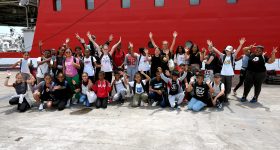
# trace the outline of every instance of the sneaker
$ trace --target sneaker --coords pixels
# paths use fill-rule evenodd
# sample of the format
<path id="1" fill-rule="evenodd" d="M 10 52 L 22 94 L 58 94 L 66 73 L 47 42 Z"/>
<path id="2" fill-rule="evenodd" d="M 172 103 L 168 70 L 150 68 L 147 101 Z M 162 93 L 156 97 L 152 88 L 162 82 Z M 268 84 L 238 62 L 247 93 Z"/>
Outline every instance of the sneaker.
<path id="1" fill-rule="evenodd" d="M 143 107 L 144 106 L 144 102 L 142 101 L 141 100 L 140 106 Z"/>
<path id="2" fill-rule="evenodd" d="M 152 104 L 153 107 L 157 106 L 157 102 L 155 100 Z"/>
<path id="3" fill-rule="evenodd" d="M 39 106 L 39 111 L 40 111 L 44 110 L 43 104 L 42 102 Z"/>
<path id="4" fill-rule="evenodd" d="M 237 94 L 235 90 L 233 90 L 233 95 L 236 96 Z"/>
<path id="5" fill-rule="evenodd" d="M 250 103 L 256 103 L 258 101 L 254 96 L 252 100 L 250 100 Z"/>
<path id="6" fill-rule="evenodd" d="M 112 99 L 108 99 L 108 103 L 112 103 L 114 101 Z"/>
<path id="7" fill-rule="evenodd" d="M 242 102 L 246 102 L 247 101 L 246 97 L 243 97 L 239 100 Z"/>
<path id="8" fill-rule="evenodd" d="M 70 98 L 67 102 L 66 106 L 64 107 L 69 108 L 71 104 L 70 103 Z"/>
<path id="9" fill-rule="evenodd" d="M 73 105 L 77 105 L 78 104 L 78 100 L 76 98 L 72 98 L 72 103 Z"/>
<path id="10" fill-rule="evenodd" d="M 218 102 L 217 103 L 217 107 L 218 109 L 222 109 L 223 105 L 222 103 Z"/>
<path id="11" fill-rule="evenodd" d="M 176 108 L 178 110 L 180 110 L 181 108 L 178 104 Z"/>

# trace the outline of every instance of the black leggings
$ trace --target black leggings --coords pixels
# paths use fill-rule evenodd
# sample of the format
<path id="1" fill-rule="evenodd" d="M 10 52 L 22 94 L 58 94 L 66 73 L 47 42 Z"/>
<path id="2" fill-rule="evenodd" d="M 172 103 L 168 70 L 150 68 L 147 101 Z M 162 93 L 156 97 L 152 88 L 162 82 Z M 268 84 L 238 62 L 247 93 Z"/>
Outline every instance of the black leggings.
<path id="1" fill-rule="evenodd" d="M 17 97 L 15 97 L 9 100 L 10 105 L 18 105 L 18 108 L 17 108 L 20 112 L 24 112 L 30 108 L 30 106 L 26 100 L 25 97 L 22 103 L 20 105 L 19 102 L 19 98 Z"/>
<path id="2" fill-rule="evenodd" d="M 237 91 L 243 84 L 245 80 L 246 74 L 246 70 L 240 70 L 239 82 L 234 89 L 234 91 Z"/>
<path id="3" fill-rule="evenodd" d="M 105 78 L 110 84 L 112 80 L 112 72 L 105 72 Z"/>
<path id="4" fill-rule="evenodd" d="M 247 97 L 252 87 L 254 86 L 254 96 L 257 100 L 259 95 L 260 94 L 261 90 L 262 83 L 263 83 L 266 77 L 266 72 L 257 72 L 247 71 L 245 80 L 244 85 L 244 90 L 243 97 Z"/>
<path id="5" fill-rule="evenodd" d="M 107 108 L 108 98 L 97 98 L 96 102 L 96 106 L 97 110 L 99 108 Z"/>

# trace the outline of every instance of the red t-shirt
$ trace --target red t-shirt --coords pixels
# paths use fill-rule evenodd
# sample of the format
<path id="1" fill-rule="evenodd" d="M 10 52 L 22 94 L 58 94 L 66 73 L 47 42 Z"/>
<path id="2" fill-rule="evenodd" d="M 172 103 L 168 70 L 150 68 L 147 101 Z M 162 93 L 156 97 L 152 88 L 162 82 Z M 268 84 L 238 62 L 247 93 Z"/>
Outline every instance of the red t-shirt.
<path id="1" fill-rule="evenodd" d="M 121 49 L 120 51 L 116 50 L 113 55 L 113 60 L 116 66 L 118 67 L 122 65 L 124 61 L 125 55 L 123 51 Z"/>

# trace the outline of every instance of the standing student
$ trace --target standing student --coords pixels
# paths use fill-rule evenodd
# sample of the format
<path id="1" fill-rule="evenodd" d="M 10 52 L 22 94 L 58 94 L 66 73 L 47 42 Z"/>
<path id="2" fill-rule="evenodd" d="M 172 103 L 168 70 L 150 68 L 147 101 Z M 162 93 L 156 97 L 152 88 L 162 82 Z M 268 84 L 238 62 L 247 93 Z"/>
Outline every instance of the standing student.
<path id="1" fill-rule="evenodd" d="M 200 52 L 197 44 L 193 44 L 188 52 L 189 52 L 189 66 L 191 66 L 191 69 L 194 70 L 195 68 L 200 70 L 202 66 L 202 62 L 204 58 L 205 53 L 205 49 L 202 50 L 202 52 Z"/>
<path id="2" fill-rule="evenodd" d="M 29 52 L 24 52 L 23 54 L 23 58 L 22 58 L 14 64 L 13 63 L 12 68 L 14 68 L 19 65 L 20 67 L 20 72 L 22 76 L 24 81 L 28 80 L 30 77 L 31 72 L 32 74 L 32 70 L 31 70 L 33 66 L 32 61 L 29 57 Z"/>
<path id="3" fill-rule="evenodd" d="M 63 72 L 63 66 L 64 66 L 63 62 L 65 62 L 64 51 L 65 53 L 65 48 L 64 47 L 60 47 L 58 51 L 58 53 L 56 57 L 56 74 L 55 72 L 56 75 L 61 72 Z"/>
<path id="4" fill-rule="evenodd" d="M 168 70 L 168 63 L 171 58 L 172 60 L 173 51 L 176 41 L 176 39 L 178 35 L 178 34 L 175 30 L 173 33 L 173 40 L 171 45 L 169 48 L 169 44 L 168 41 L 164 40 L 163 42 L 162 40 L 162 46 L 161 50 L 162 50 L 161 54 L 162 58 L 162 63 L 161 67 L 165 73 L 166 70 Z M 153 35 L 150 31 L 149 36 L 150 40 L 154 48 L 158 48 L 158 47 L 155 42 L 153 38 Z"/>
<path id="5" fill-rule="evenodd" d="M 54 81 L 52 86 L 53 88 L 52 92 L 53 98 L 52 106 L 57 107 L 57 108 L 59 111 L 64 110 L 68 100 L 70 99 L 72 95 L 71 92 L 72 92 L 70 87 L 68 83 L 65 79 L 65 77 L 63 73 L 61 72 L 59 72 L 56 77 L 56 81 L 55 82 Z"/>
<path id="6" fill-rule="evenodd" d="M 117 67 L 113 69 L 121 68 L 124 69 L 124 64 L 125 54 L 121 47 L 121 43 L 118 43 L 118 44 L 115 51 L 114 52 L 112 48 L 112 52 L 113 51 L 112 57 L 115 64 L 115 67 Z"/>
<path id="7" fill-rule="evenodd" d="M 129 77 L 129 81 L 133 81 L 134 80 L 134 76 L 135 74 L 138 70 L 138 58 L 139 56 L 134 52 L 133 45 L 132 43 L 129 43 L 128 52 L 128 54 L 126 54 L 124 62 L 124 65 L 128 66 L 127 67 L 127 73 Z"/>
<path id="8" fill-rule="evenodd" d="M 265 64 L 267 63 L 270 64 L 274 63 L 278 47 L 274 47 L 271 54 L 271 57 L 269 58 L 266 56 L 264 56 L 264 47 L 260 45 L 255 47 L 256 48 L 255 50 L 249 57 L 248 65 L 245 79 L 243 97 L 242 95 L 241 101 L 243 102 L 247 101 L 247 97 L 253 85 L 254 87 L 254 95 L 251 101 L 249 102 L 254 103 L 256 103 L 258 100 L 259 95 L 260 95 L 262 83 L 263 83 L 266 77 L 266 68 Z M 249 46 L 251 47 L 244 48 L 250 50 L 255 46 Z"/>
<path id="9" fill-rule="evenodd" d="M 212 81 L 215 73 L 220 73 L 221 71 L 221 65 L 220 60 L 216 55 L 214 51 L 214 50 L 209 48 L 209 54 L 206 56 L 204 61 L 205 65 L 205 76 L 206 82 L 207 80 Z"/>
<path id="10" fill-rule="evenodd" d="M 134 92 L 132 103 L 132 107 L 143 106 L 148 102 L 148 96 L 146 91 L 145 88 L 146 83 L 150 80 L 150 77 L 142 71 L 140 73 L 136 73 L 134 77 L 134 81 L 130 81 L 129 84 L 132 89 L 133 89 L 133 94 Z M 142 79 L 142 78 L 141 73 L 147 79 L 143 80 Z"/>
<path id="11" fill-rule="evenodd" d="M 86 72 L 88 74 L 88 78 L 93 82 L 94 82 L 95 70 L 95 66 L 97 66 L 95 57 L 91 56 L 90 57 L 90 53 L 89 49 L 85 49 L 85 55 L 83 59 L 83 72 Z"/>
<path id="12" fill-rule="evenodd" d="M 76 88 L 75 85 L 73 83 L 77 84 L 78 86 L 80 83 L 78 69 L 80 69 L 80 64 L 79 59 L 78 59 L 73 56 L 72 57 L 72 52 L 70 48 L 66 49 L 65 54 L 66 58 L 65 56 L 64 69 L 64 73 L 66 77 L 66 81 L 67 81 L 71 89 L 75 99 L 78 100 L 79 98 L 79 94 L 75 92 Z M 67 104 L 67 108 L 68 107 L 71 105 L 71 101 L 70 100 Z M 72 101 L 72 103 L 77 103 L 74 101 Z"/>
<path id="13" fill-rule="evenodd" d="M 128 84 L 127 80 L 128 80 L 126 75 L 124 72 L 123 77 L 122 79 L 121 76 L 121 75 L 119 71 L 115 71 L 114 74 L 115 79 L 112 83 L 113 90 L 115 90 L 115 95 L 113 97 L 113 101 L 119 101 L 122 105 L 124 102 L 125 96 L 127 93 L 128 92 L 127 87 L 126 85 Z"/>
<path id="14" fill-rule="evenodd" d="M 215 106 L 220 109 L 223 107 L 223 104 L 225 100 L 225 93 L 224 95 L 225 88 L 224 84 L 221 81 L 221 77 L 219 73 L 216 73 L 214 76 L 214 81 L 210 84 L 213 90 L 211 94 L 211 98 L 213 106 Z"/>
<path id="15" fill-rule="evenodd" d="M 150 66 L 151 56 L 149 56 L 149 50 L 146 48 L 139 48 L 140 56 L 139 54 L 138 63 L 138 71 L 142 71 L 146 73 L 145 74 L 149 75 L 150 73 Z"/>
<path id="16" fill-rule="evenodd" d="M 156 77 L 157 68 L 160 67 L 161 67 L 161 53 L 159 48 L 155 48 L 155 52 L 153 56 L 152 54 L 151 65 L 151 78 Z"/>
<path id="17" fill-rule="evenodd" d="M 235 52 L 233 52 L 233 47 L 229 45 L 225 48 L 225 53 L 227 54 L 224 54 L 214 47 L 212 42 L 208 40 L 207 41 L 208 46 L 212 49 L 218 54 L 219 54 L 223 64 L 222 67 L 221 73 L 222 77 L 222 81 L 225 85 L 225 90 L 226 102 L 228 101 L 228 97 L 231 91 L 232 83 L 232 79 L 234 75 L 234 71 L 235 59 L 242 47 L 246 40 L 244 39 L 246 38 L 241 38 L 239 42 L 240 43 L 239 46 Z"/>
<path id="18" fill-rule="evenodd" d="M 171 77 L 171 78 L 166 77 L 162 72 L 162 69 L 160 68 L 158 68 L 160 73 L 161 78 L 163 79 L 166 84 L 167 82 L 168 97 L 170 105 L 173 108 L 180 108 L 180 106 L 179 106 L 183 101 L 185 95 L 184 94 L 182 87 L 182 82 L 187 76 L 187 68 L 185 68 L 184 73 L 181 77 L 179 77 L 179 73 L 177 71 L 173 71 Z"/>
<path id="19" fill-rule="evenodd" d="M 45 74 L 44 77 L 44 81 L 41 82 L 34 87 L 34 91 L 35 91 L 33 94 L 34 99 L 39 103 L 40 103 L 39 107 L 39 111 L 42 111 L 44 108 L 44 102 L 47 102 L 47 108 L 51 108 L 52 107 L 52 103 L 54 99 L 52 94 L 53 86 L 52 76 L 49 74 Z"/>
<path id="20" fill-rule="evenodd" d="M 149 95 L 148 97 L 153 101 L 152 106 L 155 106 L 159 104 L 162 107 L 168 106 L 167 105 L 168 102 L 164 101 L 166 100 L 165 95 L 166 97 L 165 92 L 165 84 L 163 80 L 161 78 L 160 73 L 157 69 L 156 75 L 157 76 L 153 78 L 150 82 Z"/>
<path id="21" fill-rule="evenodd" d="M 242 64 L 239 77 L 239 81 L 235 88 L 233 90 L 234 95 L 238 94 L 236 92 L 239 88 L 240 87 L 242 86 L 245 80 L 247 67 L 248 67 L 248 63 L 250 55 L 250 50 L 248 48 L 244 48 L 246 49 L 243 49 L 244 53 L 242 57 Z"/>
<path id="22" fill-rule="evenodd" d="M 174 56 L 174 62 L 176 66 L 181 66 L 179 65 L 184 64 L 185 66 L 186 62 L 186 55 L 185 50 L 183 46 L 178 46 L 176 50 L 176 52 Z"/>
<path id="23" fill-rule="evenodd" d="M 108 101 L 109 94 L 111 91 L 111 86 L 109 82 L 105 79 L 105 72 L 101 71 L 100 71 L 98 75 L 99 79 L 100 80 L 97 80 L 93 86 L 93 90 L 96 94 L 97 95 L 96 106 L 97 110 L 99 108 L 105 108 L 106 110 Z"/>
<path id="24" fill-rule="evenodd" d="M 204 81 L 204 77 L 203 74 L 199 74 L 197 75 L 196 76 L 196 82 L 193 83 L 188 85 L 188 87 L 187 91 L 189 92 L 193 91 L 194 95 L 193 96 L 189 102 L 187 106 L 189 110 L 198 111 L 199 111 L 206 106 L 213 103 L 212 102 L 209 97 L 210 93 L 208 92 L 213 92 L 213 90 L 211 86 L 209 80 L 206 84 Z"/>
<path id="25" fill-rule="evenodd" d="M 37 72 L 36 76 L 37 80 L 37 84 L 38 84 L 42 81 L 44 80 L 44 75 L 48 73 L 50 73 L 51 63 L 51 59 L 50 50 L 45 50 L 42 56 L 43 57 L 38 57 L 37 62 L 38 66 L 37 67 Z"/>
<path id="26" fill-rule="evenodd" d="M 9 72 L 8 74 L 5 81 L 4 86 L 9 87 L 11 87 L 15 88 L 16 94 L 16 95 L 12 97 L 9 101 L 10 105 L 18 105 L 17 109 L 21 112 L 24 112 L 29 109 L 32 105 L 32 101 L 27 98 L 28 83 L 29 84 L 33 84 L 35 80 L 33 76 L 28 80 L 24 80 L 22 75 L 21 73 L 17 73 L 16 75 L 16 79 L 15 83 L 11 84 L 8 83 L 9 80 L 11 75 Z"/>

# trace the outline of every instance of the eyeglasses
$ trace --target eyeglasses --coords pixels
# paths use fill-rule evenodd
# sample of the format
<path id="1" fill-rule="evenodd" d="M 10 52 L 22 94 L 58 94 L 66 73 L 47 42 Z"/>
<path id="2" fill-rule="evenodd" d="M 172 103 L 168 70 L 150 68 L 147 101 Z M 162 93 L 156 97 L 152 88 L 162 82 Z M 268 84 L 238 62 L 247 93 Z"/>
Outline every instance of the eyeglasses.
<path id="1" fill-rule="evenodd" d="M 68 53 L 68 54 L 72 52 L 68 51 L 64 52 L 67 53 Z"/>

